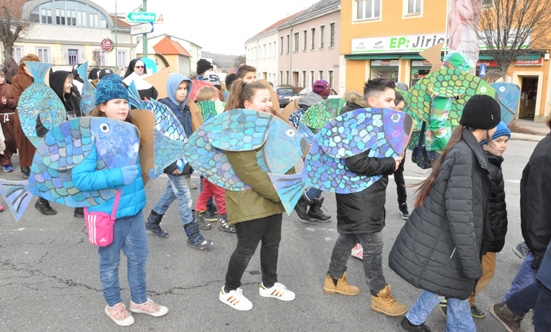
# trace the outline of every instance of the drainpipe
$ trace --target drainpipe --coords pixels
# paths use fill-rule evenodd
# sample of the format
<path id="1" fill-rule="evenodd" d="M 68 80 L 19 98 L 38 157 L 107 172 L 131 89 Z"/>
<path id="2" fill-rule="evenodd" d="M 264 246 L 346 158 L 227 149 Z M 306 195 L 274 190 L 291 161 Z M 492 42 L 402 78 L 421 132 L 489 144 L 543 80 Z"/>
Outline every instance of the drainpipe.
<path id="1" fill-rule="evenodd" d="M 289 75 L 288 77 L 289 81 L 289 85 L 292 85 L 292 45 L 292 39 L 293 33 L 292 35 L 293 29 L 295 27 L 291 26 L 289 36 Z"/>

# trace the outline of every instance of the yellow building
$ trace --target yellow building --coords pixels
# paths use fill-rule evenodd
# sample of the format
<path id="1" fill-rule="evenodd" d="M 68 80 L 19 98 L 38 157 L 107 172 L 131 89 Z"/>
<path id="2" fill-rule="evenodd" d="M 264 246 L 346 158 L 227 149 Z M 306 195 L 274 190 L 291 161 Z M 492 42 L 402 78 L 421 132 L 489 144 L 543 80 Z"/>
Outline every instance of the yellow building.
<path id="1" fill-rule="evenodd" d="M 341 7 L 340 52 L 345 58 L 346 90 L 353 89 L 362 91 L 364 83 L 370 78 L 385 77 L 406 83 L 410 86 L 430 72 L 430 65 L 418 53 L 446 39 L 446 23 L 447 1 L 433 0 L 342 0 Z M 522 95 L 518 117 L 532 118 L 536 121 L 544 121 L 551 111 L 551 86 L 548 80 L 551 73 L 551 67 L 549 63 L 549 50 L 534 54 L 528 54 L 519 58 L 509 69 L 506 80 L 521 86 Z M 481 53 L 477 69 L 478 75 L 481 63 L 489 70 L 498 69 L 492 57 Z"/>

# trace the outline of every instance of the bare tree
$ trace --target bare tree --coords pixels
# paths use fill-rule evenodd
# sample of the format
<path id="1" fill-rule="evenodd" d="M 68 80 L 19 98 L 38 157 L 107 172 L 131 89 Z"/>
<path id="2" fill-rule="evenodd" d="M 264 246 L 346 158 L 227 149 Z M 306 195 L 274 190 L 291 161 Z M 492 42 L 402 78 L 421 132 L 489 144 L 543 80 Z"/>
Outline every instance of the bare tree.
<path id="1" fill-rule="evenodd" d="M 550 38 L 549 29 L 551 29 L 551 0 L 483 0 L 483 6 L 481 16 L 480 25 L 474 28 L 481 42 L 487 46 L 485 53 L 492 56 L 502 72 L 506 73 L 510 65 L 516 60 L 517 56 L 531 52 L 548 48 Z"/>
<path id="2" fill-rule="evenodd" d="M 236 68 L 237 68 L 242 64 L 246 63 L 246 56 L 244 55 L 240 55 L 236 57 L 233 63 L 235 69 Z"/>
<path id="3" fill-rule="evenodd" d="M 99 68 L 102 66 L 101 59 L 101 51 L 95 50 L 92 53 L 92 60 L 95 67 Z"/>
<path id="4" fill-rule="evenodd" d="M 9 63 L 12 61 L 13 47 L 16 40 L 30 30 L 30 24 L 28 21 L 21 18 L 19 6 L 17 5 L 17 1 L 9 0 L 0 0 L 0 41 L 2 42 L 3 46 L 4 63 Z"/>

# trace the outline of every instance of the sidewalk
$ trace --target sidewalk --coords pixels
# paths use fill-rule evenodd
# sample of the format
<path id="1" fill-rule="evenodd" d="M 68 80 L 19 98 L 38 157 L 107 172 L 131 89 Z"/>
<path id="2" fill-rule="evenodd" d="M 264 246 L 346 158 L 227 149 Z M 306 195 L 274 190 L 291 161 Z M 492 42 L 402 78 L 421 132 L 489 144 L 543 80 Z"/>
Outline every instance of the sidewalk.
<path id="1" fill-rule="evenodd" d="M 511 139 L 516 140 L 539 141 L 550 132 L 550 130 L 545 123 L 537 122 L 527 119 L 516 119 L 510 126 L 512 132 Z"/>

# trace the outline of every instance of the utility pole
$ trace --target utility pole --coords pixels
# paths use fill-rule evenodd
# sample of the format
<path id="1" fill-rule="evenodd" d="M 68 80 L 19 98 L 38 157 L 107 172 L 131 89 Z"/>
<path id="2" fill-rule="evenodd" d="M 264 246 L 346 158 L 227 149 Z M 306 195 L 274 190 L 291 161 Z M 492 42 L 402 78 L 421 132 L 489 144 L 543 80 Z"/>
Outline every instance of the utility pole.
<path id="1" fill-rule="evenodd" d="M 147 33 L 145 33 L 144 32 L 142 41 L 143 43 L 143 56 L 141 57 L 147 57 L 148 46 L 147 43 Z M 147 11 L 147 0 L 143 0 L 143 2 L 142 11 L 145 12 Z"/>

